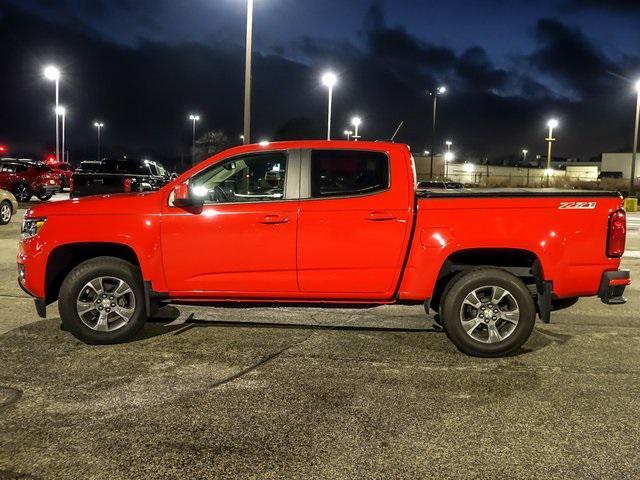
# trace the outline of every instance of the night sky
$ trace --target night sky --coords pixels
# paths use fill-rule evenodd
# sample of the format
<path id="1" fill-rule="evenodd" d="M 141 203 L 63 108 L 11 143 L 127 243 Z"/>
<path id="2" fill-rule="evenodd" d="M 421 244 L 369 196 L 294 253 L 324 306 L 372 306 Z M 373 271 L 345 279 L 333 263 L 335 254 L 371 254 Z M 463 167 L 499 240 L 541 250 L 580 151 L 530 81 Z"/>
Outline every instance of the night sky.
<path id="1" fill-rule="evenodd" d="M 533 153 L 544 153 L 545 119 L 559 117 L 557 155 L 587 159 L 599 153 L 630 148 L 635 98 L 632 79 L 640 77 L 640 1 L 634 0 L 450 0 L 446 1 L 390 0 L 255 0 L 253 139 L 322 138 L 326 119 L 326 91 L 319 83 L 321 73 L 330 68 L 341 76 L 334 94 L 334 137 L 340 136 L 352 114 L 363 116 L 363 136 L 370 139 L 388 139 L 401 119 L 406 123 L 398 139 L 421 151 L 430 143 L 431 102 L 425 90 L 443 83 L 450 91 L 440 102 L 439 139 L 453 139 L 456 150 L 463 155 L 494 158 L 528 149 Z M 202 115 L 201 131 L 220 129 L 236 140 L 242 130 L 245 0 L 4 0 L 0 8 L 1 93 L 0 140 L 22 154 L 42 155 L 54 145 L 53 114 L 53 85 L 42 78 L 42 66 L 53 62 L 63 68 L 62 103 L 68 108 L 68 140 L 75 163 L 94 154 L 96 118 L 105 123 L 104 148 L 163 159 L 186 153 L 190 142 L 189 112 Z"/>

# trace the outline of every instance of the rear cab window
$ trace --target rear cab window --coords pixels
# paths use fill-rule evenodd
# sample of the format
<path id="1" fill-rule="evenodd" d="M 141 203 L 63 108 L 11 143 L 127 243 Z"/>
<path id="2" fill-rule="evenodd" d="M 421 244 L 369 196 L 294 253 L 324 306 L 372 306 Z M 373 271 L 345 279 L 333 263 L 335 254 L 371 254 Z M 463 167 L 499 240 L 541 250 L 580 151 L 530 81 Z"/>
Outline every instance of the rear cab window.
<path id="1" fill-rule="evenodd" d="M 313 150 L 311 154 L 310 169 L 310 176 L 311 198 L 325 198 L 366 195 L 386 190 L 390 186 L 389 165 L 389 160 L 387 155 L 381 152 L 352 150 Z"/>

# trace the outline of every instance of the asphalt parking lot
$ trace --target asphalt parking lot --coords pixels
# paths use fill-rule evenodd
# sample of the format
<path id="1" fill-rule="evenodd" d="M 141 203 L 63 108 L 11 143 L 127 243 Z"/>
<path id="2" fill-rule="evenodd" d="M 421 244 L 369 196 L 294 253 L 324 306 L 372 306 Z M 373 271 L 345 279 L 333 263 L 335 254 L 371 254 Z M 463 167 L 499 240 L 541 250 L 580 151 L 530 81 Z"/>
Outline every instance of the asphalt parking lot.
<path id="1" fill-rule="evenodd" d="M 421 307 L 381 307 L 368 310 L 275 308 L 232 309 L 165 308 L 136 341 L 124 345 L 95 347 L 84 345 L 60 329 L 56 305 L 48 307 L 49 319 L 39 321 L 32 304 L 15 282 L 15 256 L 20 216 L 0 231 L 0 479 L 347 478 L 639 478 L 640 401 L 640 281 L 628 289 L 628 304 L 608 308 L 596 299 L 584 299 L 570 309 L 556 312 L 550 325 L 539 323 L 522 352 L 509 358 L 488 360 L 462 356 L 425 316 Z M 640 215 L 629 217 L 628 253 L 623 263 L 636 277 L 640 275 Z"/>

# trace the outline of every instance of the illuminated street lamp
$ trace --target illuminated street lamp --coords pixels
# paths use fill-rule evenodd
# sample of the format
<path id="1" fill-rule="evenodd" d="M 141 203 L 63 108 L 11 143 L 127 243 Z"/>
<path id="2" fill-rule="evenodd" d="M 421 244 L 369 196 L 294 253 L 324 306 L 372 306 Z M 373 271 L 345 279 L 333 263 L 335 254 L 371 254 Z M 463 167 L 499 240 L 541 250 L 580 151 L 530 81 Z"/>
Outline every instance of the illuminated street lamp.
<path id="1" fill-rule="evenodd" d="M 346 137 L 346 140 L 349 141 L 353 133 L 354 132 L 350 130 L 346 130 L 343 132 Z"/>
<path id="2" fill-rule="evenodd" d="M 61 144 L 62 158 L 64 162 L 65 156 L 65 127 L 66 109 L 62 106 L 58 106 L 55 110 L 55 115 L 61 117 L 61 121 L 62 139 Z M 58 159 L 55 160 L 59 161 Z"/>
<path id="3" fill-rule="evenodd" d="M 446 141 L 445 143 L 447 147 L 447 152 L 450 152 L 451 151 L 452 141 Z"/>
<path id="4" fill-rule="evenodd" d="M 549 130 L 548 137 L 546 140 L 548 143 L 547 166 L 545 171 L 547 180 L 547 188 L 550 182 L 550 178 L 553 174 L 553 169 L 551 168 L 552 156 L 552 146 L 554 141 L 557 140 L 553 136 L 553 130 L 559 126 L 558 120 L 554 119 L 550 119 L 547 123 Z"/>
<path id="5" fill-rule="evenodd" d="M 428 94 L 433 97 L 433 112 L 432 135 L 431 149 L 430 170 L 430 178 L 433 178 L 433 169 L 435 149 L 436 139 L 436 125 L 437 103 L 437 98 L 439 95 L 443 95 L 447 92 L 447 88 L 444 86 L 439 86 L 433 91 L 428 91 Z"/>
<path id="6" fill-rule="evenodd" d="M 629 192 L 630 197 L 635 195 L 636 165 L 638 145 L 638 138 L 640 119 L 640 79 L 635 85 L 637 95 L 636 110 L 635 123 L 633 145 L 633 149 L 631 167 L 630 194 Z"/>
<path id="7" fill-rule="evenodd" d="M 244 116 L 243 141 L 244 145 L 250 143 L 251 111 L 251 98 L 252 76 L 252 45 L 253 23 L 253 0 L 247 0 L 246 33 L 245 60 L 245 81 L 244 104 Z"/>
<path id="8" fill-rule="evenodd" d="M 56 111 L 59 107 L 60 96 L 59 93 L 59 86 L 61 75 L 60 70 L 56 66 L 50 65 L 45 67 L 43 73 L 47 80 L 55 82 L 55 105 Z M 56 115 L 56 161 L 59 162 L 59 150 L 60 146 L 59 137 L 59 126 L 58 115 Z"/>
<path id="9" fill-rule="evenodd" d="M 359 132 L 359 128 L 362 123 L 362 121 L 360 117 L 356 116 L 352 118 L 351 123 L 354 127 L 354 135 L 353 137 L 354 141 L 358 141 L 361 137 L 358 132 Z"/>
<path id="10" fill-rule="evenodd" d="M 332 72 L 325 72 L 322 77 L 322 84 L 328 88 L 328 107 L 327 130 L 327 140 L 331 140 L 331 123 L 332 105 L 332 101 L 333 89 L 337 82 L 337 76 Z"/>
<path id="11" fill-rule="evenodd" d="M 529 153 L 527 149 L 523 149 L 522 151 L 523 157 L 523 163 L 526 163 L 526 161 L 528 153 Z"/>
<path id="12" fill-rule="evenodd" d="M 95 123 L 94 121 L 94 127 L 97 128 L 97 141 L 98 139 L 97 146 L 97 160 L 100 161 L 101 153 L 101 131 L 103 127 L 104 129 L 104 124 L 101 122 L 96 121 Z"/>
<path id="13" fill-rule="evenodd" d="M 196 128 L 196 124 L 200 119 L 200 115 L 190 114 L 188 119 L 192 121 L 192 159 L 191 157 L 192 162 L 192 166 L 194 165 L 195 155 L 195 146 Z"/>

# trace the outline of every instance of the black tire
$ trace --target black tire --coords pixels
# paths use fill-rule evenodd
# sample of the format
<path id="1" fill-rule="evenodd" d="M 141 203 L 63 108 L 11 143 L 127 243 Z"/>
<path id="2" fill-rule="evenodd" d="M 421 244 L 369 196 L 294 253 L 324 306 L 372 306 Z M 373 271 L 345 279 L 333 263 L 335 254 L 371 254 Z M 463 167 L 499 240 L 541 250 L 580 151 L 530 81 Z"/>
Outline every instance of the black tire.
<path id="1" fill-rule="evenodd" d="M 37 193 L 36 192 L 36 197 L 41 201 L 47 201 L 52 198 L 53 194 L 53 192 L 42 191 Z"/>
<path id="2" fill-rule="evenodd" d="M 536 310 L 533 298 L 527 287 L 522 280 L 503 270 L 491 268 L 481 268 L 459 274 L 450 281 L 443 293 L 440 314 L 448 337 L 460 351 L 471 356 L 484 357 L 497 357 L 509 355 L 517 350 L 527 341 L 535 325 Z M 519 312 L 519 319 L 514 329 L 508 322 L 499 324 L 513 330 L 503 340 L 492 343 L 485 343 L 474 338 L 463 329 L 462 316 L 463 303 L 468 296 L 477 289 L 481 289 L 487 286 L 494 286 L 507 291 L 515 302 Z M 482 329 L 486 329 L 488 334 L 489 328 L 483 324 L 479 324 L 480 331 L 476 334 L 482 333 Z"/>
<path id="3" fill-rule="evenodd" d="M 19 202 L 28 202 L 31 198 L 33 194 L 32 193 L 31 189 L 28 184 L 24 183 L 18 183 L 12 187 L 12 193 L 18 201 Z"/>
<path id="4" fill-rule="evenodd" d="M 8 224 L 11 220 L 13 214 L 13 210 L 12 203 L 7 200 L 5 200 L 0 203 L 0 225 L 4 225 Z"/>
<path id="5" fill-rule="evenodd" d="M 63 328 L 71 333 L 77 338 L 88 344 L 113 344 L 125 342 L 134 337 L 143 327 L 146 321 L 145 302 L 142 277 L 138 268 L 130 263 L 121 259 L 113 257 L 97 257 L 79 264 L 66 276 L 61 286 L 59 296 L 59 310 Z M 92 280 L 100 277 L 111 277 L 122 280 L 129 285 L 135 300 L 134 312 L 130 319 L 121 327 L 115 330 L 107 332 L 94 330 L 84 323 L 80 317 L 76 308 L 76 303 L 83 288 Z"/>

